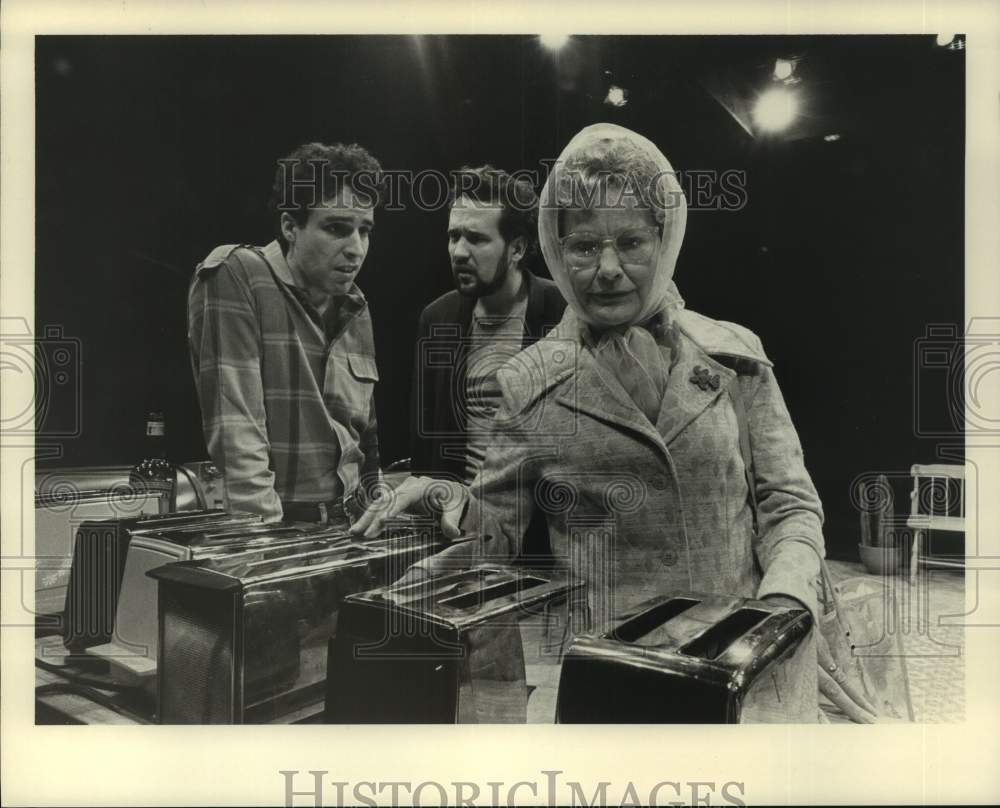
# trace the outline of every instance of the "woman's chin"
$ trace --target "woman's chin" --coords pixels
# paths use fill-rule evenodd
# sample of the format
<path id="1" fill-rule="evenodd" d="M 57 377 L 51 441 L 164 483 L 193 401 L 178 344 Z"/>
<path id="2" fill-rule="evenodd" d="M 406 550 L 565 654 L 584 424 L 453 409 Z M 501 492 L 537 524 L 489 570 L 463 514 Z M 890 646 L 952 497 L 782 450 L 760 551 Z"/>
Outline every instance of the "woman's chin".
<path id="1" fill-rule="evenodd" d="M 589 300 L 586 309 L 587 313 L 595 324 L 606 326 L 617 326 L 626 324 L 631 322 L 639 312 L 639 307 L 631 296 L 619 301 L 601 301 Z"/>

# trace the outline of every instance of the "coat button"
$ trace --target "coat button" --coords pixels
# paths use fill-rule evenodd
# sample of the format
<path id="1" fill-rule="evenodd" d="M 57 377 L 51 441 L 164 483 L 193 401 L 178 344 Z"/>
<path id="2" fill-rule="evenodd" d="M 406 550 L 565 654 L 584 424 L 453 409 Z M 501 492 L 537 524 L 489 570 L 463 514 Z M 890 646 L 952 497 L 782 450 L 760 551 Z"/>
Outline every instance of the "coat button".
<path id="1" fill-rule="evenodd" d="M 667 490 L 669 483 L 667 476 L 662 474 L 658 474 L 653 476 L 650 482 L 653 489 L 659 491 L 663 491 Z"/>
<path id="2" fill-rule="evenodd" d="M 663 553 L 661 557 L 661 563 L 665 566 L 671 567 L 677 564 L 678 559 L 678 555 L 676 551 L 670 548 Z"/>

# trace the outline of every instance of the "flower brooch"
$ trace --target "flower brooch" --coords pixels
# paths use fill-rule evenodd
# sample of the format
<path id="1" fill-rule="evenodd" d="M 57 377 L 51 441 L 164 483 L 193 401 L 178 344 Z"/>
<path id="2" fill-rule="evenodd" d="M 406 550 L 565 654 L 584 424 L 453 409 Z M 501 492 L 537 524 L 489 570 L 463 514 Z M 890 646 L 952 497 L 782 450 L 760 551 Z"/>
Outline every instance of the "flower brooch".
<path id="1" fill-rule="evenodd" d="M 710 371 L 706 368 L 701 366 L 695 366 L 692 375 L 688 381 L 698 386 L 702 391 L 706 391 L 710 389 L 714 391 L 718 390 L 720 386 L 720 377 L 718 374 L 710 375 Z"/>

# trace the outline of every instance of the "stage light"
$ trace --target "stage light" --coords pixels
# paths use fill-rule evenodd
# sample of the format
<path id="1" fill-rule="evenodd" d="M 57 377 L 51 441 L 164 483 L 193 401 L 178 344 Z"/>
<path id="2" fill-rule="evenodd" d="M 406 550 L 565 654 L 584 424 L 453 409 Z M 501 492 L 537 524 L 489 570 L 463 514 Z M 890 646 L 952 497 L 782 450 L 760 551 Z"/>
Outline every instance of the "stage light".
<path id="1" fill-rule="evenodd" d="M 829 142 L 833 142 L 838 141 L 841 137 L 841 135 L 836 133 L 832 133 L 824 136 L 824 141 Z"/>
<path id="2" fill-rule="evenodd" d="M 615 107 L 624 107 L 627 103 L 627 90 L 612 84 L 603 102 Z"/>
<path id="3" fill-rule="evenodd" d="M 946 47 L 952 43 L 955 38 L 955 34 L 938 34 L 936 38 L 936 42 L 938 46 L 942 47 Z"/>
<path id="4" fill-rule="evenodd" d="M 774 78 L 783 81 L 789 79 L 792 75 L 795 68 L 795 64 L 793 61 L 782 59 L 777 59 L 775 63 L 773 74 Z"/>
<path id="5" fill-rule="evenodd" d="M 754 111 L 755 122 L 761 130 L 774 132 L 783 129 L 789 125 L 795 117 L 798 105 L 795 94 L 783 88 L 776 88 L 765 91 L 758 99 Z"/>
<path id="6" fill-rule="evenodd" d="M 568 42 L 570 35 L 562 33 L 549 32 L 540 34 L 540 40 L 542 45 L 553 51 L 558 50 L 565 46 Z"/>

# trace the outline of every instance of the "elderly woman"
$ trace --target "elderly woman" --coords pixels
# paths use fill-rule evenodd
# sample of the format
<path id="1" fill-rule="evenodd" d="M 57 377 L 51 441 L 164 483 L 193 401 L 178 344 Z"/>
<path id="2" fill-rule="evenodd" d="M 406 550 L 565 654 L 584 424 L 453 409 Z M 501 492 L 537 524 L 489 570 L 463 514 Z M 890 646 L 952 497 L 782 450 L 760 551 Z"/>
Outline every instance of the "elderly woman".
<path id="1" fill-rule="evenodd" d="M 743 327 L 688 311 L 672 279 L 687 223 L 685 200 L 669 162 L 651 141 L 623 127 L 597 123 L 574 137 L 553 167 L 540 199 L 539 238 L 550 271 L 569 305 L 560 324 L 548 336 L 510 361 L 497 375 L 504 395 L 482 472 L 468 489 L 416 477 L 404 483 L 391 503 L 371 508 L 354 529 L 373 535 L 385 519 L 421 498 L 437 500 L 446 534 L 457 535 L 458 525 L 483 538 L 474 549 L 492 560 L 515 558 L 520 552 L 523 532 L 537 509 L 545 513 L 555 562 L 586 580 L 591 624 L 621 613 L 653 595 L 689 591 L 774 599 L 817 612 L 815 586 L 824 552 L 821 505 L 804 464 L 800 443 L 760 339 Z M 816 698 L 815 644 L 811 638 L 797 651 L 796 684 Z M 455 545 L 431 561 L 431 567 L 470 553 L 469 543 Z"/>

